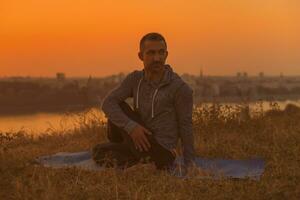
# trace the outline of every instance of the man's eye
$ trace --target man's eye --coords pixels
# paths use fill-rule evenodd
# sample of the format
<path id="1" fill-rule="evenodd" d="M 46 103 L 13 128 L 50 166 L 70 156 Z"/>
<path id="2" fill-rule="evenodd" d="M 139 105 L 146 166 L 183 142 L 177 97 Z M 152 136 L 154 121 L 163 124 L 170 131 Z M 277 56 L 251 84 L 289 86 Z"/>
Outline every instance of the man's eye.
<path id="1" fill-rule="evenodd" d="M 148 55 L 152 55 L 156 52 L 152 51 L 148 51 L 147 53 Z"/>
<path id="2" fill-rule="evenodd" d="M 160 54 L 162 55 L 165 54 L 165 50 L 160 50 L 159 53 Z"/>

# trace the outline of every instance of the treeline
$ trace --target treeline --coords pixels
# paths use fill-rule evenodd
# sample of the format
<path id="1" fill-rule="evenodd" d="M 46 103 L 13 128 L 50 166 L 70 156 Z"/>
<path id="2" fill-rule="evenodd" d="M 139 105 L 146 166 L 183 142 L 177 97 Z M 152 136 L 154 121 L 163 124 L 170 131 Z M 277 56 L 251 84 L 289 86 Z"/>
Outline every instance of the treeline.
<path id="1" fill-rule="evenodd" d="M 0 81 L 0 113 L 7 112 L 16 112 L 19 110 L 27 110 L 31 111 L 38 110 L 53 110 L 65 108 L 74 108 L 79 107 L 83 108 L 85 107 L 99 105 L 102 99 L 108 91 L 112 89 L 116 84 L 104 84 L 103 87 L 88 87 L 88 85 L 80 86 L 77 81 L 71 81 L 63 83 L 51 84 L 42 84 L 38 82 L 8 81 Z"/>
<path id="2" fill-rule="evenodd" d="M 35 111 L 60 111 L 64 109 L 80 109 L 95 106 L 100 106 L 101 102 L 105 95 L 123 80 L 125 75 L 121 73 L 120 74 L 102 78 L 93 78 L 69 79 L 61 81 L 56 79 L 41 79 L 37 80 L 33 79 L 23 80 L 0 80 L 0 114 L 5 113 L 18 112 L 22 110 L 26 110 L 30 112 Z M 279 100 L 296 99 L 300 97 L 300 84 L 296 84 L 292 87 L 288 87 L 289 81 L 278 87 L 268 87 L 257 81 L 250 81 L 244 82 L 229 78 L 211 79 L 202 79 L 198 77 L 185 77 L 187 82 L 194 90 L 195 103 L 219 99 L 221 101 L 238 101 L 245 98 L 252 101 L 261 100 Z M 273 80 L 274 84 L 278 81 Z"/>

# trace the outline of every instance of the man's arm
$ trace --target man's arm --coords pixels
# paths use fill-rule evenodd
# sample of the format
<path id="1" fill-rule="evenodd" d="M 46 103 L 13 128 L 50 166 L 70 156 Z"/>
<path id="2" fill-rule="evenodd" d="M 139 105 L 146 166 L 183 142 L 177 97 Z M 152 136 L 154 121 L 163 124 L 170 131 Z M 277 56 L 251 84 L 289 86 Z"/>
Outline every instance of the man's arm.
<path id="1" fill-rule="evenodd" d="M 129 133 L 136 127 L 137 123 L 134 121 L 128 118 L 123 112 L 119 105 L 119 103 L 125 100 L 129 97 L 133 97 L 133 87 L 135 83 L 134 75 L 134 71 L 133 73 L 128 74 L 121 84 L 110 92 L 105 98 L 102 104 L 102 109 L 105 114 L 113 123 L 119 127 L 124 129 Z"/>
<path id="2" fill-rule="evenodd" d="M 185 165 L 189 165 L 193 163 L 195 158 L 194 141 L 192 125 L 192 121 L 193 99 L 193 91 L 187 84 L 183 84 L 178 90 L 176 93 L 175 98 L 175 106 L 178 123 L 180 138 L 181 136 L 181 141 L 183 149 L 183 153 L 184 161 Z"/>

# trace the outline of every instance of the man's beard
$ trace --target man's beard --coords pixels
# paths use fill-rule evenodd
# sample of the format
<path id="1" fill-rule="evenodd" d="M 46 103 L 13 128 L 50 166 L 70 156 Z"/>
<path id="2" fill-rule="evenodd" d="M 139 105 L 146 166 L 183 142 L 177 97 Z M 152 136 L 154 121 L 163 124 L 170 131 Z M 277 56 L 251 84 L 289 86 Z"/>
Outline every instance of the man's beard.
<path id="1" fill-rule="evenodd" d="M 162 62 L 155 62 L 151 64 L 150 67 L 155 68 L 164 66 L 164 63 Z"/>
<path id="2" fill-rule="evenodd" d="M 155 73 L 159 73 L 163 71 L 164 69 L 164 67 L 165 65 L 161 63 L 158 64 L 157 62 L 156 64 L 154 64 L 150 66 L 150 70 L 151 72 L 157 74 Z"/>

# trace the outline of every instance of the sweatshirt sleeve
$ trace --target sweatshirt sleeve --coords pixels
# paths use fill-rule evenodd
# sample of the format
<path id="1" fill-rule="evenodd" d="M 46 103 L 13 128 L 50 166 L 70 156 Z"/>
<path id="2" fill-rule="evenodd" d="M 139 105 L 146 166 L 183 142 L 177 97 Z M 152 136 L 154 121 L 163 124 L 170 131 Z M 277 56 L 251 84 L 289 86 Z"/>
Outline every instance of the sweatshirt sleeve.
<path id="1" fill-rule="evenodd" d="M 129 133 L 134 129 L 137 124 L 136 122 L 132 120 L 124 113 L 119 105 L 119 103 L 127 99 L 128 98 L 133 96 L 133 87 L 135 83 L 134 71 L 133 73 L 128 74 L 121 84 L 112 90 L 105 98 L 102 104 L 102 109 L 106 116 L 108 118 L 116 125 L 119 127 L 124 129 L 128 133 Z"/>
<path id="2" fill-rule="evenodd" d="M 185 165 L 189 165 L 193 163 L 195 158 L 194 141 L 192 125 L 192 121 L 193 99 L 193 91 L 188 85 L 184 83 L 184 84 L 180 86 L 180 87 L 176 93 L 175 98 L 175 106 L 178 123 L 180 137 L 183 150 L 183 154 L 184 160 Z"/>

